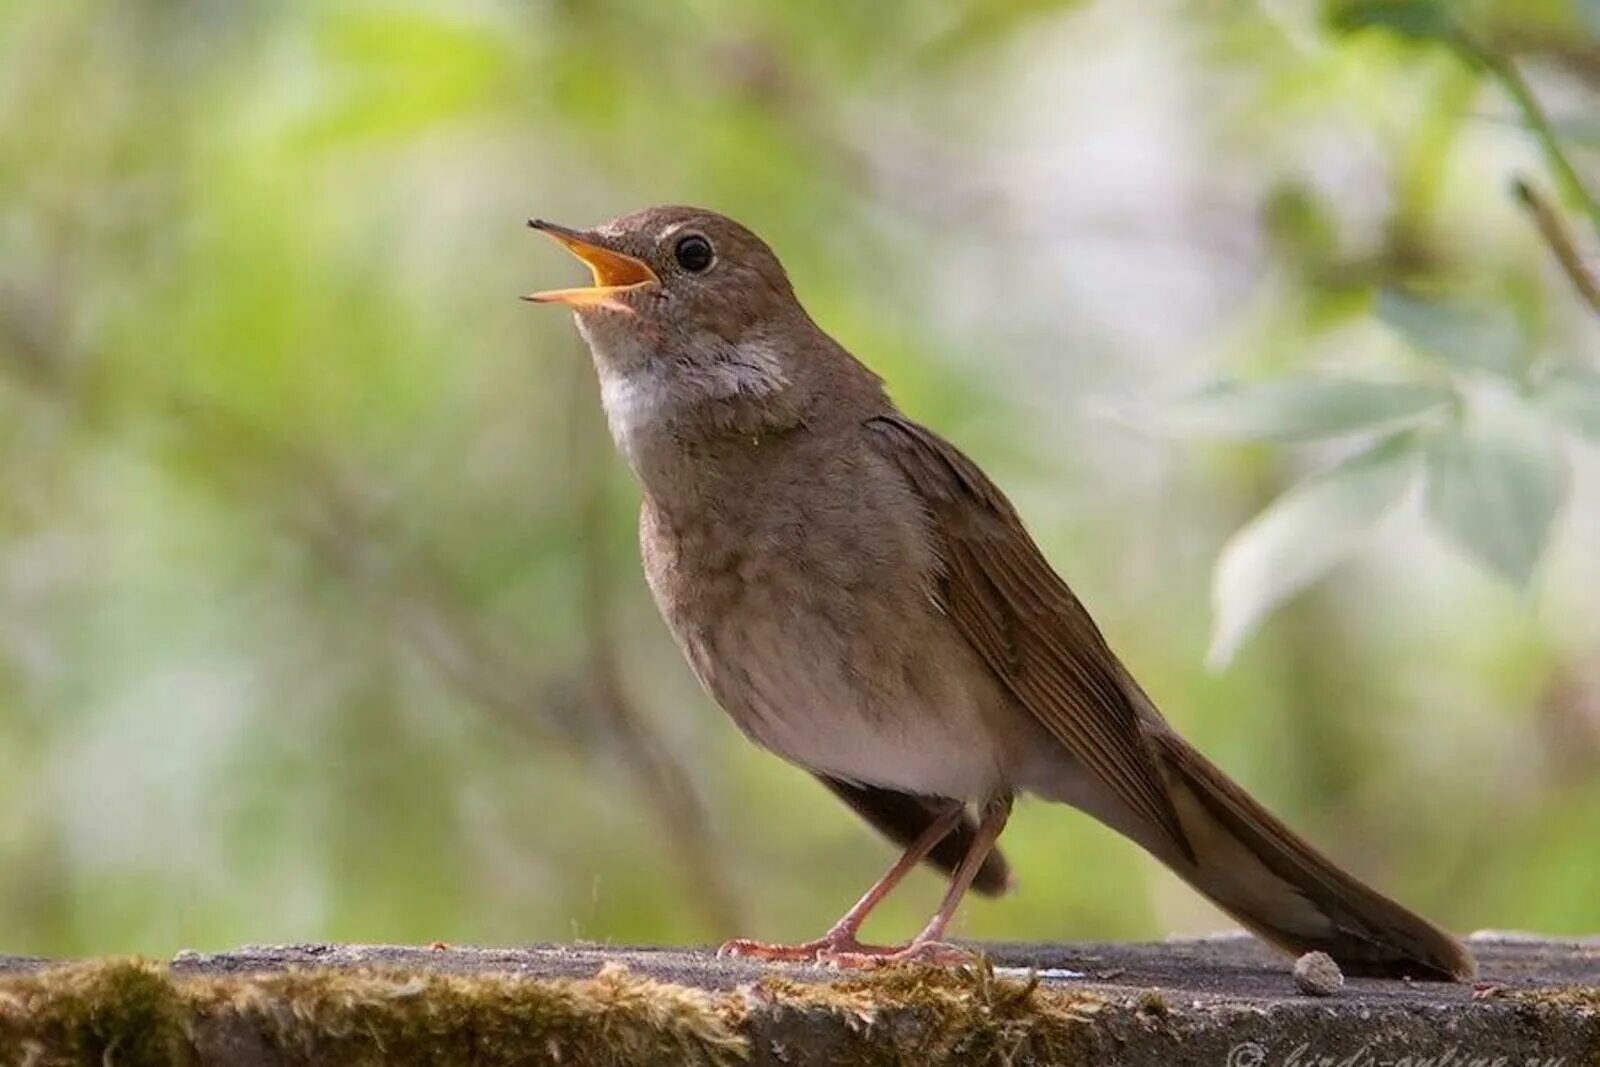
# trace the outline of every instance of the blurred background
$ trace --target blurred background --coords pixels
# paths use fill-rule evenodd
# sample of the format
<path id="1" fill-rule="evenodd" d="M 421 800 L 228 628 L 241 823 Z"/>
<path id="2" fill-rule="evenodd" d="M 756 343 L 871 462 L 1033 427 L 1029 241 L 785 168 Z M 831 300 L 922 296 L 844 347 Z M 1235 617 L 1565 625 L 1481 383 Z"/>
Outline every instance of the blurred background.
<path id="1" fill-rule="evenodd" d="M 1127 5 L 1026 0 L 789 4 L 776 0 L 284 3 L 183 0 L 10 0 L 0 4 L 0 952 L 157 954 L 289 940 L 690 942 L 815 936 L 888 864 L 893 851 L 807 776 L 752 748 L 698 690 L 651 605 L 635 555 L 636 489 L 607 439 L 590 364 L 567 315 L 515 297 L 582 278 L 582 267 L 522 227 L 533 214 L 581 226 L 655 202 L 697 202 L 740 218 L 775 245 L 815 318 L 890 382 L 902 407 L 968 449 L 1012 494 L 1040 541 L 1177 727 L 1289 821 L 1361 874 L 1448 926 L 1600 933 L 1600 403 L 1592 390 L 1600 319 L 1574 283 L 1597 244 L 1583 182 L 1600 178 L 1600 12 L 1579 0 L 1407 5 L 1344 20 L 1289 0 L 1214 0 Z M 1024 802 L 1006 838 L 1021 892 L 965 908 L 958 933 L 977 938 L 1131 938 L 1215 930 L 1226 921 L 1136 848 L 1071 810 Z M 1327 476 L 1375 441 L 1416 463 L 1373 496 L 1328 490 Z M 923 872 L 881 911 L 874 937 L 909 937 L 935 905 L 942 884 Z M 1483 439 L 1448 436 L 1509 405 L 1524 428 Z M 1484 352 L 1500 322 L 1516 343 Z"/>

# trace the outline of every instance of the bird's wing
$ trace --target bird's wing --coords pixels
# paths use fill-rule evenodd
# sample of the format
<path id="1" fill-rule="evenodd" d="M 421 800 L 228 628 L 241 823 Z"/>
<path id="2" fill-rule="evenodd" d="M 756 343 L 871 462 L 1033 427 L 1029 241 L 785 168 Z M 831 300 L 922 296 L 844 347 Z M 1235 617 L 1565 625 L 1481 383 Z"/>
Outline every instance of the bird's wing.
<path id="1" fill-rule="evenodd" d="M 1161 829 L 1185 857 L 1194 857 L 1144 731 L 1146 727 L 1134 702 L 1137 690 L 1082 604 L 1049 565 L 1004 494 L 957 448 L 902 415 L 872 417 L 866 424 L 870 439 L 896 464 L 925 505 L 943 567 L 935 592 L 938 604 L 1010 692 L 1086 768 L 1103 782 L 1123 803 Z"/>
<path id="2" fill-rule="evenodd" d="M 883 788 L 866 786 L 818 774 L 817 779 L 853 808 L 873 827 L 903 847 L 908 847 L 942 812 L 938 804 L 916 795 Z M 970 848 L 977 830 L 976 822 L 968 815 L 927 855 L 926 862 L 952 875 Z M 991 849 L 971 886 L 975 891 L 992 896 L 1002 894 L 1010 884 L 1009 866 L 998 849 Z"/>

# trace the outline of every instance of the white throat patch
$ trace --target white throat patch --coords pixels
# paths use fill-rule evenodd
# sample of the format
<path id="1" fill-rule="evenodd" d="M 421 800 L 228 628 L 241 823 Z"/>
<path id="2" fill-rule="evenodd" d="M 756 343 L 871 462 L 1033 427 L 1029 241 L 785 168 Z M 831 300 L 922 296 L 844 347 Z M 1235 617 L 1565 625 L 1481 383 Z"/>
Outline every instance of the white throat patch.
<path id="1" fill-rule="evenodd" d="M 759 400 L 789 385 L 778 351 L 766 341 L 755 340 L 742 343 L 727 352 L 725 359 L 692 364 L 656 359 L 613 361 L 603 357 L 596 360 L 604 409 L 614 441 L 637 471 L 647 458 L 645 453 L 656 440 L 664 430 L 688 410 L 703 404 L 742 399 Z"/>
<path id="2" fill-rule="evenodd" d="M 618 448 L 637 470 L 640 457 L 636 453 L 638 444 L 651 427 L 658 425 L 669 416 L 672 405 L 666 383 L 653 367 L 645 366 L 622 372 L 607 369 L 602 365 L 599 371 L 601 399 L 611 433 Z"/>

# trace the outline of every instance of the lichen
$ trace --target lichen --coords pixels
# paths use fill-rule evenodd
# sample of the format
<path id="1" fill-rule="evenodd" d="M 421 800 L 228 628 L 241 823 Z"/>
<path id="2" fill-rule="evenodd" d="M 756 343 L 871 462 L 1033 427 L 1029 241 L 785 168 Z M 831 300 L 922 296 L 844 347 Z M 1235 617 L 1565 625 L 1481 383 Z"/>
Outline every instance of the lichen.
<path id="1" fill-rule="evenodd" d="M 43 1067 L 83 1064 L 114 1064 L 118 1067 L 165 1067 L 189 1063 L 190 1047 L 186 1035 L 187 1005 L 162 968 L 148 962 L 125 958 L 60 966 L 33 974 L 11 977 L 0 983 L 0 1062 Z"/>

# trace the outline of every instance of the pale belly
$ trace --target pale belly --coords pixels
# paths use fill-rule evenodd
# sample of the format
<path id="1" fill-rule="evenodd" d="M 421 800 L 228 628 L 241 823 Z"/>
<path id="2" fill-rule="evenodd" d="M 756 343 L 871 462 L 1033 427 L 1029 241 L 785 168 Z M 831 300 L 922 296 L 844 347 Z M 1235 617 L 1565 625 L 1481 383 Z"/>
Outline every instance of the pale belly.
<path id="1" fill-rule="evenodd" d="M 752 740 L 794 764 L 832 777 L 924 795 L 976 800 L 1013 788 L 1032 751 L 1048 743 L 935 603 L 926 581 L 939 567 L 917 521 L 920 506 L 900 476 L 867 451 L 855 454 L 835 448 L 817 453 L 784 453 L 769 458 L 759 481 L 769 491 L 755 504 L 739 494 L 715 497 L 692 511 L 693 521 L 674 526 L 647 501 L 640 520 L 645 569 L 658 605 L 703 686 Z M 851 484 L 852 491 L 826 506 L 808 494 L 778 495 L 770 486 L 828 483 Z"/>
<path id="2" fill-rule="evenodd" d="M 830 582 L 825 563 L 802 567 L 775 563 L 769 553 L 745 557 L 724 568 L 682 569 L 663 565 L 646 537 L 646 567 L 657 602 L 700 682 L 749 738 L 785 760 L 816 773 L 915 794 L 978 801 L 1000 793 L 1032 792 L 1076 807 L 1135 837 L 1139 824 L 1004 687 L 924 591 L 845 576 Z"/>
<path id="3" fill-rule="evenodd" d="M 763 747 L 804 768 L 843 779 L 921 794 L 977 800 L 1012 787 L 1010 769 L 1017 761 L 1003 725 L 1010 709 L 969 648 L 939 620 L 936 626 L 909 621 L 875 640 L 801 606 L 779 613 L 736 610 L 688 637 L 684 647 L 701 681 L 747 735 Z"/>

